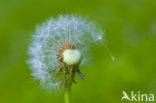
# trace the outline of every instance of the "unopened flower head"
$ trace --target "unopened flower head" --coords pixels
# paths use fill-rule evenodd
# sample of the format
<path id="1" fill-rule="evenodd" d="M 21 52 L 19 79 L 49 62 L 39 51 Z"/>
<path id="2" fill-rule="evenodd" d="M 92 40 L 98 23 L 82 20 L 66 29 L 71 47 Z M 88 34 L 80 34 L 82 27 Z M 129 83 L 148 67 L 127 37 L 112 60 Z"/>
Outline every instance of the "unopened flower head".
<path id="1" fill-rule="evenodd" d="M 57 19 L 51 18 L 41 25 L 37 26 L 35 34 L 33 35 L 32 42 L 29 47 L 29 52 L 30 58 L 27 62 L 31 65 L 32 75 L 36 78 L 34 79 L 39 80 L 42 87 L 48 89 L 55 89 L 64 84 L 65 84 L 66 87 L 68 84 L 69 79 L 67 79 L 68 75 L 72 75 L 72 82 L 76 82 L 74 79 L 74 75 L 77 71 L 82 79 L 85 76 L 79 71 L 79 66 L 87 63 L 90 57 L 89 53 L 89 48 L 91 44 L 96 42 L 102 40 L 104 35 L 102 29 L 94 22 L 89 22 L 86 18 L 82 18 L 77 16 L 69 15 L 60 15 Z"/>

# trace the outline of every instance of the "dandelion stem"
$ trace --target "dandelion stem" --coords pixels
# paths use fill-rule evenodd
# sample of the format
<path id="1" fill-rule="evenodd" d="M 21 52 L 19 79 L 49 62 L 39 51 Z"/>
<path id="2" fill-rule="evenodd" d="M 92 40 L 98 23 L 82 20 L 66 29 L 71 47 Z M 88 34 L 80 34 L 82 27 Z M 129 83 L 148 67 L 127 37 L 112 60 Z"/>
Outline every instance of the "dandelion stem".
<path id="1" fill-rule="evenodd" d="M 65 103 L 70 103 L 71 91 L 72 83 L 73 77 L 72 79 L 73 75 L 73 70 L 72 72 L 73 68 L 71 66 L 67 66 L 66 70 L 68 71 L 66 71 L 67 73 L 65 76 Z"/>
<path id="2" fill-rule="evenodd" d="M 67 90 L 65 92 L 65 103 L 70 103 L 70 92 L 71 91 Z"/>

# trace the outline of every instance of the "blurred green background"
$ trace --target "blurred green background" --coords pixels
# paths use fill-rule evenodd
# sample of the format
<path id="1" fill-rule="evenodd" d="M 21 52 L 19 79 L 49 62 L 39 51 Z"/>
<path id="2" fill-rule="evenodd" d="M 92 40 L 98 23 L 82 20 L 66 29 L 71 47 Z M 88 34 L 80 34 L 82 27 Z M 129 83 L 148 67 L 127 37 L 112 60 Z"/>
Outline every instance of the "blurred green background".
<path id="1" fill-rule="evenodd" d="M 0 0 L 0 72 L 0 103 L 64 103 L 64 92 L 52 93 L 47 93 L 47 91 L 40 88 L 38 82 L 33 83 L 33 79 L 30 75 L 30 70 L 26 62 L 27 58 L 27 50 L 31 35 L 35 30 L 36 24 L 40 24 L 44 21 L 50 17 L 56 17 L 60 14 L 68 14 L 72 13 L 87 17 L 94 20 L 99 24 L 100 24 L 105 31 L 106 36 L 105 37 L 108 42 L 108 46 L 113 55 L 117 58 L 117 62 L 112 62 L 111 58 L 106 51 L 104 47 L 98 46 L 92 46 L 91 51 L 93 58 L 93 63 L 86 67 L 81 67 L 81 71 L 85 73 L 87 77 L 83 80 L 78 80 L 78 83 L 73 85 L 72 96 L 72 103 L 121 103 L 122 92 L 124 89 L 129 95 L 131 91 L 145 93 L 147 94 L 150 93 L 156 94 L 156 1 L 154 0 L 82 0 L 12 0 Z M 124 103 L 128 103 L 125 99 Z"/>

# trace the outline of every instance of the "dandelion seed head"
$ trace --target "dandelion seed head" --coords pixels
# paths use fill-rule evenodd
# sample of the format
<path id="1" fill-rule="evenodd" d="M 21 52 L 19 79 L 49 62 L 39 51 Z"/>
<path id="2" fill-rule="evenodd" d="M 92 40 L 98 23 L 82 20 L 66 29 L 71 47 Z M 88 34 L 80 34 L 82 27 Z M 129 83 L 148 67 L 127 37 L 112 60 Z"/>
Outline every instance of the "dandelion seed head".
<path id="1" fill-rule="evenodd" d="M 84 59 L 82 59 L 81 65 L 86 64 L 90 58 L 89 53 L 89 49 L 92 43 L 94 43 L 103 40 L 104 33 L 102 29 L 94 22 L 91 22 L 84 18 L 78 16 L 70 15 L 60 15 L 57 19 L 51 18 L 43 23 L 44 24 L 36 26 L 36 31 L 32 37 L 32 41 L 29 47 L 29 49 L 28 53 L 30 57 L 28 61 L 31 67 L 32 75 L 35 79 L 40 81 L 40 85 L 44 88 L 49 89 L 58 88 L 61 83 L 61 79 L 59 77 L 53 82 L 56 72 L 59 66 L 59 63 L 57 59 L 57 51 L 59 46 L 66 42 L 73 42 L 77 44 L 77 48 L 81 51 L 82 54 Z"/>

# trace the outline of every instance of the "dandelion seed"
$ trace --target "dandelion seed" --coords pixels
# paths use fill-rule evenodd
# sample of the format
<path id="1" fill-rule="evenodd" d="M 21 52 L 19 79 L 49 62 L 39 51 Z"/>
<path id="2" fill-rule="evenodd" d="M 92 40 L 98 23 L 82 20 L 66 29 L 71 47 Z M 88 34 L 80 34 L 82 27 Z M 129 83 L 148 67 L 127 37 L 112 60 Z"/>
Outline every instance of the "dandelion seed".
<path id="1" fill-rule="evenodd" d="M 60 15 L 57 19 L 51 18 L 41 25 L 37 26 L 35 34 L 33 36 L 32 43 L 30 44 L 29 51 L 30 58 L 28 61 L 31 66 L 32 74 L 35 78 L 35 79 L 40 81 L 41 86 L 49 90 L 58 88 L 62 85 L 64 85 L 66 91 L 70 91 L 70 90 L 72 83 L 77 83 L 74 79 L 75 73 L 78 73 L 82 79 L 86 76 L 80 72 L 79 66 L 87 63 L 90 57 L 89 56 L 89 48 L 91 44 L 103 40 L 104 33 L 100 27 L 95 23 L 93 22 L 89 22 L 87 19 L 76 16 L 62 15 Z M 68 92 L 66 92 L 66 100 L 68 100 Z"/>

